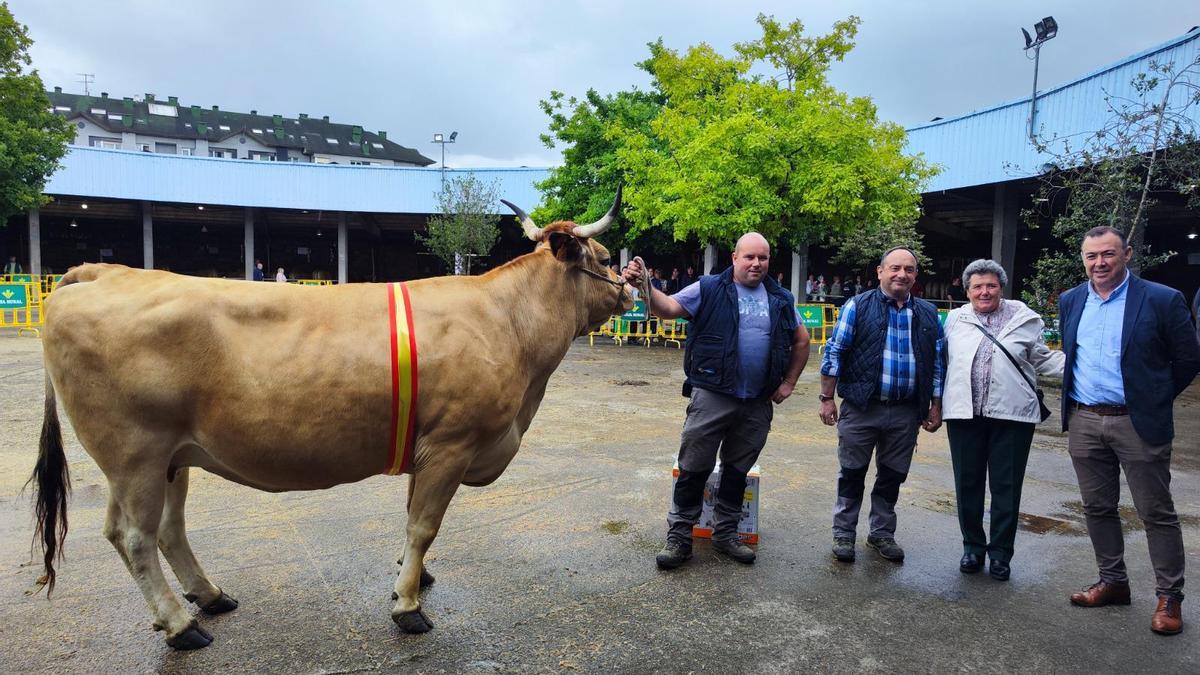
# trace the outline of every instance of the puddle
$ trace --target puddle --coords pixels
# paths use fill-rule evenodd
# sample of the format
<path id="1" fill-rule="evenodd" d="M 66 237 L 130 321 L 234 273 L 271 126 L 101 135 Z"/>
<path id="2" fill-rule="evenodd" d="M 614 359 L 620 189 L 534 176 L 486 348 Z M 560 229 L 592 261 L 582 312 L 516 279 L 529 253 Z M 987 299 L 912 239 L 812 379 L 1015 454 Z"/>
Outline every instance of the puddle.
<path id="1" fill-rule="evenodd" d="M 1045 534 L 1049 533 L 1079 536 L 1086 534 L 1086 528 L 1080 520 L 1065 520 L 1047 516 L 1043 516 L 1021 512 L 1018 517 L 1018 529 L 1038 534 Z"/>
<path id="2" fill-rule="evenodd" d="M 1128 529 L 1143 530 L 1144 526 L 1138 515 L 1135 506 L 1122 504 L 1117 508 L 1123 528 Z M 1054 514 L 1062 517 L 1071 518 L 1082 522 L 1084 515 L 1083 504 L 1079 501 L 1071 501 L 1062 505 L 1071 514 Z M 1194 527 L 1200 524 L 1200 517 L 1194 515 L 1178 513 L 1181 525 Z"/>

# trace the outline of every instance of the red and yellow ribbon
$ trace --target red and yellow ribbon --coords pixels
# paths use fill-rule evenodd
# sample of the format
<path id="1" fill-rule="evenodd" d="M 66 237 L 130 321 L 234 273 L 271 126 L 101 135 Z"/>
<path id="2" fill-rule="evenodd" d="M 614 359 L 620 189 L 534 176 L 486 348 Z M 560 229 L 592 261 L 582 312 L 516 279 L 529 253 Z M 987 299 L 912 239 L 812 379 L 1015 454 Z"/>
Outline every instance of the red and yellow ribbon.
<path id="1" fill-rule="evenodd" d="M 392 391 L 393 411 L 391 423 L 390 448 L 384 473 L 391 475 L 411 472 L 415 440 L 416 405 L 418 389 L 418 358 L 411 305 L 406 283 L 388 283 L 388 292 L 392 373 Z"/>

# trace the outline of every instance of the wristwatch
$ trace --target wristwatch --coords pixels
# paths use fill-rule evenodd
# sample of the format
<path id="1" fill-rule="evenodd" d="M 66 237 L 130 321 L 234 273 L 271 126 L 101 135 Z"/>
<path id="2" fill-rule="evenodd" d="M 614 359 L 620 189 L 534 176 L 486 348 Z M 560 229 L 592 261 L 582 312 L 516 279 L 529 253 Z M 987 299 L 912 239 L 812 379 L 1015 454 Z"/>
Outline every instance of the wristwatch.
<path id="1" fill-rule="evenodd" d="M 832 401 L 835 397 L 831 395 L 826 395 L 822 393 L 818 393 L 818 397 L 821 402 Z"/>

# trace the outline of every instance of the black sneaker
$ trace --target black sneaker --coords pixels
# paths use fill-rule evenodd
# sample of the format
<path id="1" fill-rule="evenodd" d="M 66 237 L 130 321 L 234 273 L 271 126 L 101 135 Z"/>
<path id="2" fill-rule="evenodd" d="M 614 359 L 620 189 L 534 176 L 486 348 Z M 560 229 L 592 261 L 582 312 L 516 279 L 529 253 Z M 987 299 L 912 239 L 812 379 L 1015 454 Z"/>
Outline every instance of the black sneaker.
<path id="1" fill-rule="evenodd" d="M 744 564 L 753 564 L 756 558 L 756 554 L 754 550 L 740 541 L 736 540 L 725 541 L 721 540 L 713 540 L 712 545 L 712 549 L 716 552 Z"/>
<path id="2" fill-rule="evenodd" d="M 656 563 L 659 569 L 673 569 L 680 566 L 692 557 L 692 547 L 668 542 L 660 552 L 656 555 Z"/>
<path id="3" fill-rule="evenodd" d="M 834 544 L 832 550 L 836 559 L 841 562 L 854 562 L 856 557 L 854 540 L 846 537 L 838 537 L 834 539 Z"/>
<path id="4" fill-rule="evenodd" d="M 868 546 L 875 549 L 881 557 L 893 562 L 903 562 L 905 555 L 904 551 L 896 542 L 893 537 L 868 537 L 867 542 Z"/>

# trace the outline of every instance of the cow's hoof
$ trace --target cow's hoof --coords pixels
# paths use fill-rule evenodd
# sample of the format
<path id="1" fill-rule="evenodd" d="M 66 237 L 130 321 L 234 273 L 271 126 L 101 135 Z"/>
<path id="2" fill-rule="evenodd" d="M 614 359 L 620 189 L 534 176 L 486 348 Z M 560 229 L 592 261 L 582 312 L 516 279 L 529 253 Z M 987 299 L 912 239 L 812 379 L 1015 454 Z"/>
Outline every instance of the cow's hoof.
<path id="1" fill-rule="evenodd" d="M 174 649 L 182 651 L 199 649 L 208 646 L 213 640 L 213 636 L 198 625 L 193 625 L 183 632 L 176 636 L 166 639 L 167 645 Z"/>
<path id="2" fill-rule="evenodd" d="M 222 614 L 238 608 L 239 602 L 222 592 L 220 596 L 215 600 L 207 605 L 202 607 L 201 611 L 209 615 L 213 615 Z"/>
<path id="3" fill-rule="evenodd" d="M 424 633 L 429 631 L 433 628 L 433 624 L 420 608 L 406 612 L 393 611 L 392 616 L 393 620 L 401 630 L 407 633 L 414 634 Z"/>

